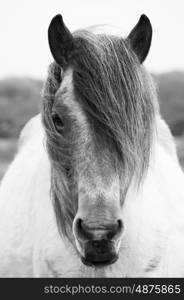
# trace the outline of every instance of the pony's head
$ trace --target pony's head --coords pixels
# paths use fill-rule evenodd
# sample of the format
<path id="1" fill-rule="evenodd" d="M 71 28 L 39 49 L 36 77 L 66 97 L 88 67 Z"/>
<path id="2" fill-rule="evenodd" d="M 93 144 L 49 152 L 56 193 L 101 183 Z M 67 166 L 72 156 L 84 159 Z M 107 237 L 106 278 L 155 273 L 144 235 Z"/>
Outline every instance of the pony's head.
<path id="1" fill-rule="evenodd" d="M 127 191 L 133 186 L 138 188 L 143 180 L 148 167 L 153 136 L 155 111 L 154 90 L 150 78 L 143 68 L 142 63 L 146 57 L 150 47 L 152 32 L 151 25 L 147 17 L 142 15 L 139 21 L 126 39 L 117 36 L 104 34 L 95 34 L 87 30 L 78 31 L 71 34 L 64 24 L 61 16 L 57 15 L 51 22 L 48 33 L 50 48 L 55 61 L 50 67 L 48 78 L 45 85 L 42 116 L 47 138 L 47 148 L 51 163 L 51 190 L 59 231 L 72 241 L 85 264 L 98 266 L 110 264 L 117 260 L 120 246 L 124 231 L 124 223 L 122 217 L 123 206 L 126 199 Z"/>

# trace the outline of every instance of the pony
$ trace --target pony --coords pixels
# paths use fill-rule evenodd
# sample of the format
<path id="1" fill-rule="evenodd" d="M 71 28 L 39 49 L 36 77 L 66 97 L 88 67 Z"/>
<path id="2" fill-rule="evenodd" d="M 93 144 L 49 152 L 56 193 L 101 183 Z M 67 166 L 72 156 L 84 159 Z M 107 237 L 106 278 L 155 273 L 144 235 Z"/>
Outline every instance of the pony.
<path id="1" fill-rule="evenodd" d="M 48 35 L 49 45 L 54 61 L 49 67 L 47 80 L 44 85 L 41 113 L 30 120 L 21 132 L 17 153 L 1 183 L 0 192 L 0 277 L 180 277 L 184 276 L 184 175 L 178 161 L 174 140 L 168 127 L 160 114 L 155 84 L 143 65 L 150 48 L 152 37 L 152 26 L 147 16 L 142 15 L 126 39 L 114 34 L 96 33 L 89 28 L 76 31 L 71 33 L 64 23 L 61 15 L 56 15 L 49 24 Z"/>

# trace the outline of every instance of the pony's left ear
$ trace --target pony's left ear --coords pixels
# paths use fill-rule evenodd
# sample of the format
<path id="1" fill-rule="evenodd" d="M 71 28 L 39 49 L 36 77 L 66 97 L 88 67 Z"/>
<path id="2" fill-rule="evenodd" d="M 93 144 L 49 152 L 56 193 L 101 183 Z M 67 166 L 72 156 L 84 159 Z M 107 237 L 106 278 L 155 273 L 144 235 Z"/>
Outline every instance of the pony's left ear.
<path id="1" fill-rule="evenodd" d="M 48 31 L 48 37 L 50 49 L 54 59 L 58 65 L 62 66 L 60 67 L 65 67 L 68 63 L 74 51 L 74 39 L 71 33 L 65 25 L 63 21 L 63 19 L 61 15 L 56 15 L 52 20 L 49 26 Z"/>
<path id="2" fill-rule="evenodd" d="M 130 33 L 127 39 L 129 40 L 132 50 L 134 51 L 138 58 L 141 64 L 144 61 L 147 56 L 148 53 L 150 48 L 152 37 L 152 27 L 150 22 L 147 16 L 142 14 L 138 22 L 131 32 Z"/>

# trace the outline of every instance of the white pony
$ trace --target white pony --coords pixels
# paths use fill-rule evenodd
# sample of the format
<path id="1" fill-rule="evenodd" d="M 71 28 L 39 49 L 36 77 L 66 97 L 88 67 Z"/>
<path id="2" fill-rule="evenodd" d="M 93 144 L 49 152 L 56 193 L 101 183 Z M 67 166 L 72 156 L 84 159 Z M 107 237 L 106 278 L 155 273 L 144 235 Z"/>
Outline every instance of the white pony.
<path id="1" fill-rule="evenodd" d="M 93 34 L 87 31 L 82 31 L 71 34 L 64 24 L 61 16 L 56 16 L 52 21 L 49 28 L 49 39 L 50 47 L 56 63 L 51 65 L 48 78 L 45 86 L 42 113 L 30 120 L 21 133 L 17 155 L 2 180 L 0 190 L 0 277 L 184 277 L 184 175 L 178 162 L 175 144 L 168 127 L 161 118 L 151 79 L 143 68 L 142 63 L 148 52 L 151 41 L 151 26 L 147 17 L 143 15 L 126 40 L 111 36 Z"/>

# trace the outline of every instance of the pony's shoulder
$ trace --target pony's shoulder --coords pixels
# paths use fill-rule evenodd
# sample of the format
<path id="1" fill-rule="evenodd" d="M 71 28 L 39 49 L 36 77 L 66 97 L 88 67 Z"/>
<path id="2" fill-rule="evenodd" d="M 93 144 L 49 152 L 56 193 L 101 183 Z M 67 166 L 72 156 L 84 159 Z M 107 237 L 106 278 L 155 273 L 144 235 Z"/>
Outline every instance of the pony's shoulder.
<path id="1" fill-rule="evenodd" d="M 31 140 L 34 138 L 34 140 L 37 136 L 41 140 L 43 137 L 44 131 L 43 133 L 43 128 L 41 120 L 41 115 L 39 114 L 29 120 L 24 127 L 21 132 L 20 135 L 18 142 L 18 148 L 19 150 L 24 146 Z"/>
<path id="2" fill-rule="evenodd" d="M 157 136 L 159 145 L 164 148 L 167 153 L 171 155 L 174 159 L 178 160 L 177 155 L 176 146 L 174 138 L 171 132 L 169 127 L 163 119 L 159 116 L 157 119 Z"/>

